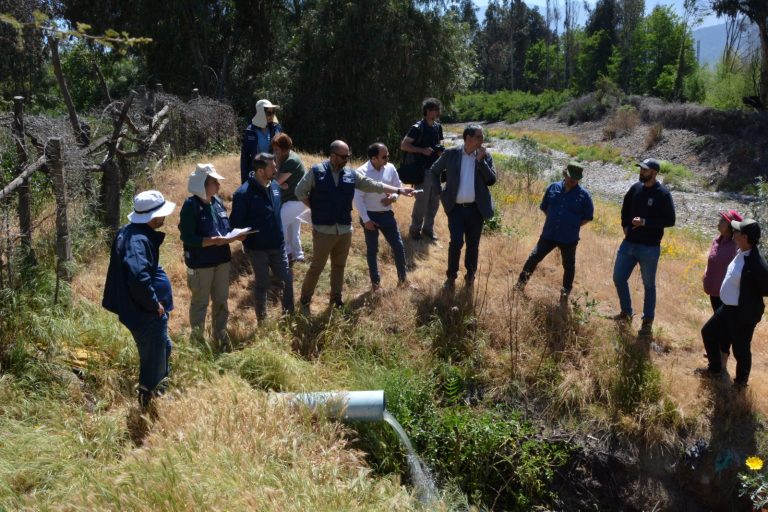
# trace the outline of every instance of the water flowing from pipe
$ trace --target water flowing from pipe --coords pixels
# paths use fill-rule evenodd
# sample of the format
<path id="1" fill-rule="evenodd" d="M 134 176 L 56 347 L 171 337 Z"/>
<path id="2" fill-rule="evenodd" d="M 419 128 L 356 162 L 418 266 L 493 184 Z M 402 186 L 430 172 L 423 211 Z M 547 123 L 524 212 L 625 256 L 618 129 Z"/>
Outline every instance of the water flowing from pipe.
<path id="1" fill-rule="evenodd" d="M 413 484 L 417 491 L 417 496 L 420 501 L 424 503 L 435 502 L 438 498 L 438 493 L 436 485 L 428 469 L 424 463 L 416 453 L 408 437 L 403 428 L 395 418 L 385 409 L 383 415 L 384 421 L 391 425 L 400 438 L 407 451 L 407 460 Z"/>

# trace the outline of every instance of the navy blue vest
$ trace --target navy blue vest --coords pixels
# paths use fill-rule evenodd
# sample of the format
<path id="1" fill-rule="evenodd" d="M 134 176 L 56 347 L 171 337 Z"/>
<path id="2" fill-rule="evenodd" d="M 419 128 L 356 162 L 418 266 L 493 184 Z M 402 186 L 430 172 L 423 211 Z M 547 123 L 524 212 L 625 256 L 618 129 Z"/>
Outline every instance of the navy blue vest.
<path id="1" fill-rule="evenodd" d="M 196 224 L 195 234 L 202 237 L 209 237 L 226 235 L 231 229 L 226 210 L 219 200 L 215 196 L 210 206 L 204 203 L 195 195 L 186 200 L 191 202 L 194 209 Z M 225 245 L 204 247 L 192 247 L 184 245 L 185 264 L 190 268 L 207 268 L 216 266 L 231 260 L 231 253 L 229 244 Z M 215 216 L 211 216 L 211 206 L 213 206 Z"/>
<path id="2" fill-rule="evenodd" d="M 329 162 L 314 165 L 311 170 L 314 175 L 314 187 L 311 191 L 309 197 L 311 206 L 312 222 L 317 225 L 333 225 L 338 224 L 351 225 L 352 221 L 351 213 L 357 176 L 352 169 L 344 168 L 340 173 L 338 185 L 334 181 Z"/>

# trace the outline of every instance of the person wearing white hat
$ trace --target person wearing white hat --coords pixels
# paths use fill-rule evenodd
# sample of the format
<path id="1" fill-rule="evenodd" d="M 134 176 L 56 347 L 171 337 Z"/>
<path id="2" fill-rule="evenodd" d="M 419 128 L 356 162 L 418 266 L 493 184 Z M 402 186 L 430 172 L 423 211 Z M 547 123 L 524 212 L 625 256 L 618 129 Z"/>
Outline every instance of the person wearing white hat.
<path id="1" fill-rule="evenodd" d="M 241 238 L 225 238 L 231 229 L 226 209 L 217 195 L 220 188 L 220 181 L 225 179 L 210 163 L 202 164 L 198 163 L 188 179 L 188 191 L 192 194 L 182 205 L 179 225 L 180 237 L 184 245 L 184 257 L 187 268 L 187 281 L 191 294 L 189 313 L 190 326 L 195 336 L 203 337 L 209 300 L 212 302 L 212 330 L 213 338 L 221 348 L 226 345 L 227 335 L 229 277 L 231 254 L 229 244 Z"/>
<path id="2" fill-rule="evenodd" d="M 113 242 L 102 304 L 105 309 L 117 314 L 119 319 L 130 331 L 137 345 L 140 360 L 139 377 L 139 405 L 144 411 L 149 407 L 152 397 L 163 392 L 168 371 L 172 344 L 168 334 L 168 314 L 173 308 L 172 286 L 169 279 L 159 262 L 159 249 L 165 237 L 165 233 L 158 231 L 163 225 L 165 218 L 175 210 L 175 203 L 166 200 L 158 190 L 148 190 L 135 195 L 133 211 L 127 216 L 130 222 L 119 230 Z"/>
<path id="3" fill-rule="evenodd" d="M 245 183 L 253 169 L 253 161 L 256 155 L 260 153 L 270 153 L 271 149 L 271 141 L 277 134 L 283 131 L 279 123 L 276 112 L 280 107 L 273 104 L 267 99 L 261 99 L 256 104 L 256 112 L 250 123 L 245 130 L 242 144 L 240 165 L 241 171 L 241 183 Z"/>

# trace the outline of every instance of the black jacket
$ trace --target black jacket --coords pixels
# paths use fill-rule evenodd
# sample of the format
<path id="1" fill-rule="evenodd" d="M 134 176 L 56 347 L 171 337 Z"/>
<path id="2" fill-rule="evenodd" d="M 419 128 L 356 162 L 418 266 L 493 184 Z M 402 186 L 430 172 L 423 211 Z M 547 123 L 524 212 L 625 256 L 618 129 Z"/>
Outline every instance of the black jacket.
<path id="1" fill-rule="evenodd" d="M 756 245 L 744 259 L 744 266 L 741 277 L 738 307 L 739 307 L 739 320 L 756 324 L 760 321 L 764 310 L 763 296 L 768 296 L 768 264 L 759 251 Z"/>
<path id="2" fill-rule="evenodd" d="M 663 236 L 665 227 L 671 227 L 675 225 L 675 210 L 671 195 L 668 189 L 657 182 L 651 187 L 645 187 L 642 182 L 636 182 L 626 193 L 622 204 L 621 217 L 622 227 L 629 228 L 626 235 L 626 241 L 644 245 L 659 246 Z M 633 217 L 640 217 L 646 220 L 646 225 L 635 227 L 631 225 Z"/>

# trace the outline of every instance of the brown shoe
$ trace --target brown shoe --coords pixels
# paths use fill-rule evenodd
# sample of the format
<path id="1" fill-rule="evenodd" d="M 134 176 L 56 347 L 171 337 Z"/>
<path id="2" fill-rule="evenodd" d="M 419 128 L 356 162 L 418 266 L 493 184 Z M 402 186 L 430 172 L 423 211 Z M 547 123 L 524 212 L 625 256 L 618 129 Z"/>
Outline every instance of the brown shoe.
<path id="1" fill-rule="evenodd" d="M 653 324 L 653 318 L 643 318 L 641 329 L 637 332 L 639 336 L 652 336 L 653 332 L 652 328 Z"/>
<path id="2" fill-rule="evenodd" d="M 617 322 L 623 322 L 630 323 L 631 325 L 632 319 L 632 315 L 623 311 L 613 316 L 612 319 L 613 320 Z"/>

